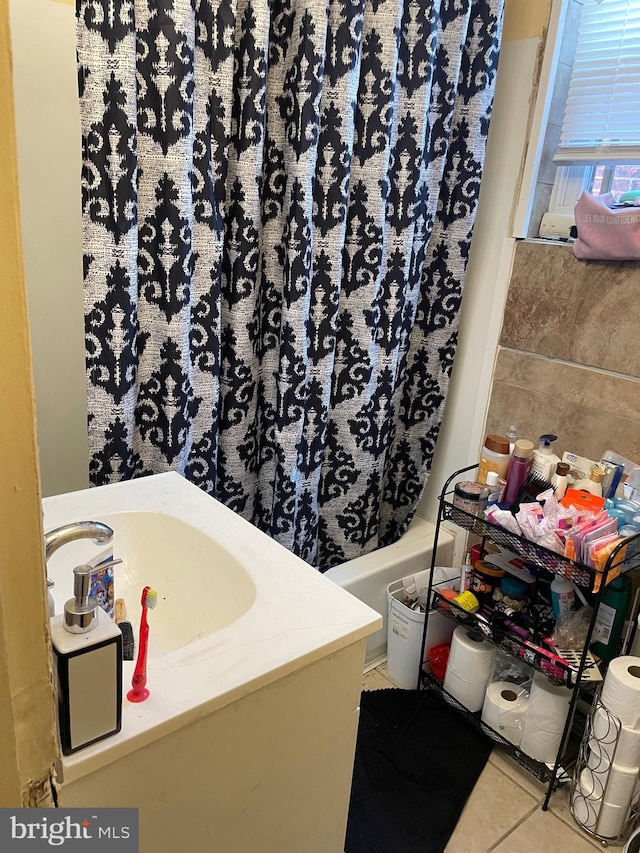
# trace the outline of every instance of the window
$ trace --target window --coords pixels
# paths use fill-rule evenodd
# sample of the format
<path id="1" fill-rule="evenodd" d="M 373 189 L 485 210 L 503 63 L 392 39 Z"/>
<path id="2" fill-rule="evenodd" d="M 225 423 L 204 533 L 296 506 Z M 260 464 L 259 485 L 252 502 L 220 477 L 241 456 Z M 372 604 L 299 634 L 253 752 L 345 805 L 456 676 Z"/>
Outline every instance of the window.
<path id="1" fill-rule="evenodd" d="M 572 214 L 577 198 L 584 189 L 595 195 L 611 193 L 616 201 L 632 203 L 634 195 L 640 195 L 640 0 L 584 0 L 579 16 L 576 45 L 560 135 L 553 159 L 557 167 L 549 209 L 552 214 Z M 576 37 L 575 31 L 564 35 Z"/>

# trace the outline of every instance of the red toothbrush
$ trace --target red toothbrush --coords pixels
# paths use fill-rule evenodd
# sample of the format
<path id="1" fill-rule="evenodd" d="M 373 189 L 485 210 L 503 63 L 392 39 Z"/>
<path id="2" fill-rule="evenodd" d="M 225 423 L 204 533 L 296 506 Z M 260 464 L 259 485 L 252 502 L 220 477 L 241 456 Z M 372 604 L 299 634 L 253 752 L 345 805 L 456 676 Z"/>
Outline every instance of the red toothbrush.
<path id="1" fill-rule="evenodd" d="M 141 702 L 147 699 L 150 691 L 146 688 L 147 676 L 146 678 L 147 649 L 149 629 L 147 621 L 147 610 L 155 608 L 157 601 L 157 592 L 148 586 L 145 586 L 142 591 L 141 599 L 142 613 L 140 627 L 138 653 L 134 673 L 132 679 L 132 686 L 127 695 L 127 699 L 132 702 Z"/>

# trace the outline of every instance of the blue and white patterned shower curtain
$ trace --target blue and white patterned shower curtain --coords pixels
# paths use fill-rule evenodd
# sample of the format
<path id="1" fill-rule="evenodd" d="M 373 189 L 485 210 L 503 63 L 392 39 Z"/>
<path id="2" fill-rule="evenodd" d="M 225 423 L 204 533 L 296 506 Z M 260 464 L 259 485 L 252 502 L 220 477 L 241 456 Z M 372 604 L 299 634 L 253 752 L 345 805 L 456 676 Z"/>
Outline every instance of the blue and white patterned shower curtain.
<path id="1" fill-rule="evenodd" d="M 324 568 L 394 541 L 407 527 L 428 476 L 455 353 L 464 276 L 477 201 L 497 65 L 503 0 L 77 0 L 79 81 L 83 143 L 83 225 L 91 482 L 96 485 L 174 468 L 312 564 Z"/>

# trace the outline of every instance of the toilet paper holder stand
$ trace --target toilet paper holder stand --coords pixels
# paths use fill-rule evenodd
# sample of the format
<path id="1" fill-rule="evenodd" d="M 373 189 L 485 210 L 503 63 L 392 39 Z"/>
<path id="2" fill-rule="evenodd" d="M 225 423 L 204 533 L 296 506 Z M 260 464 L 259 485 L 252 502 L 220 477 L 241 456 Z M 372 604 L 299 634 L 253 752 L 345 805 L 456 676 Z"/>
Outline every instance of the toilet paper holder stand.
<path id="1" fill-rule="evenodd" d="M 569 794 L 570 809 L 576 823 L 588 834 L 604 844 L 621 845 L 640 824 L 640 768 L 638 768 L 638 779 L 619 831 L 613 835 L 605 835 L 598 832 L 601 817 L 596 803 L 607 803 L 607 793 L 610 783 L 610 777 L 606 769 L 615 763 L 622 727 L 620 720 L 606 708 L 600 700 L 601 684 L 594 696 L 593 704 L 586 723 L 572 777 Z M 590 770 L 605 776 L 605 781 L 602 790 L 583 790 L 581 786 L 581 776 L 584 770 Z M 595 730 L 594 721 L 597 713 L 606 720 L 605 731 L 598 736 Z M 603 760 L 603 752 L 608 754 L 607 760 Z M 603 762 L 602 767 L 598 765 L 597 759 Z"/>

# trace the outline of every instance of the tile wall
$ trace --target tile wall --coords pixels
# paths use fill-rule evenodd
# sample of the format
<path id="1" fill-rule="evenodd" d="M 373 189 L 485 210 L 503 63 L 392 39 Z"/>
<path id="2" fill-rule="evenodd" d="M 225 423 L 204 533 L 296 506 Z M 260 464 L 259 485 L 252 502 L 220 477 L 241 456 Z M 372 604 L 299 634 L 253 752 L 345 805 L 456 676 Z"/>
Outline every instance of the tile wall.
<path id="1" fill-rule="evenodd" d="M 520 436 L 536 441 L 542 433 L 554 433 L 559 437 L 554 448 L 559 457 L 566 450 L 598 461 L 607 448 L 640 463 L 640 262 L 577 261 L 570 246 L 527 240 L 517 242 L 496 363 L 485 432 L 503 434 L 511 423 L 516 425 Z"/>

